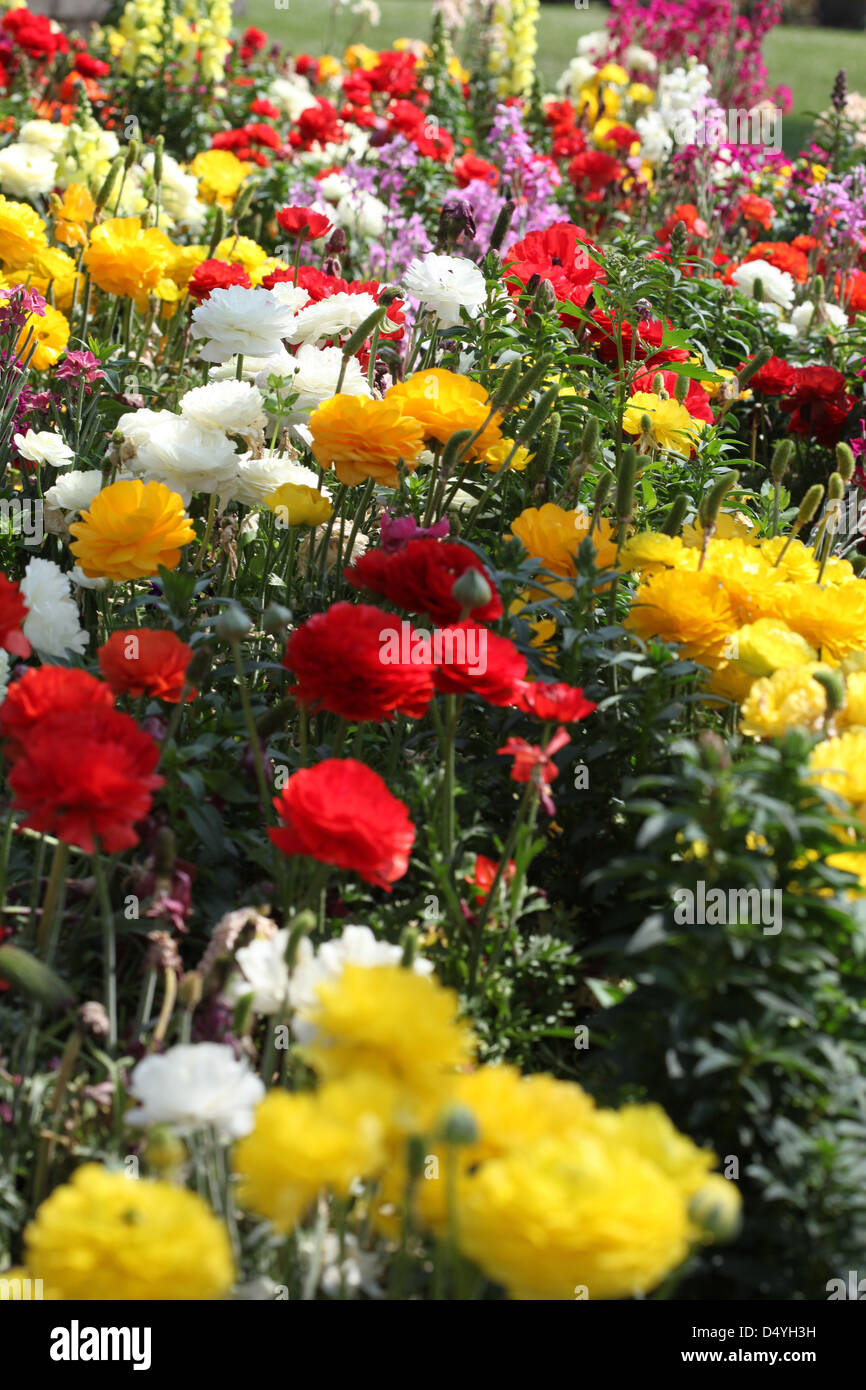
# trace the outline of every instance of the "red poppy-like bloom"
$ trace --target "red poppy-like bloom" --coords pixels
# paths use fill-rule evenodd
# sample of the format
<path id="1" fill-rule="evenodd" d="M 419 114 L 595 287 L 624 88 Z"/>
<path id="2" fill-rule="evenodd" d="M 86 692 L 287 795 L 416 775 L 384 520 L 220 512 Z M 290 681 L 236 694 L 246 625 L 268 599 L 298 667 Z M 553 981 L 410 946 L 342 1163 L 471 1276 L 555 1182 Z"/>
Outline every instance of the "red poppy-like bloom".
<path id="1" fill-rule="evenodd" d="M 457 158 L 454 163 L 454 174 L 460 188 L 466 187 L 471 181 L 482 181 L 495 188 L 499 181 L 499 171 L 494 165 L 476 154 L 469 152 Z"/>
<path id="2" fill-rule="evenodd" d="M 434 682 L 437 690 L 446 694 L 474 693 L 490 704 L 501 706 L 513 704 L 518 689 L 526 674 L 526 661 L 513 642 L 469 620 L 442 629 L 440 642 L 447 658 L 435 669 Z"/>
<path id="3" fill-rule="evenodd" d="M 781 410 L 792 415 L 788 427 L 789 433 L 812 437 L 824 447 L 832 448 L 838 442 L 856 399 L 846 391 L 843 373 L 829 366 L 816 365 L 794 369 L 794 381 L 789 398 L 782 403 Z"/>
<path id="4" fill-rule="evenodd" d="M 461 603 L 451 595 L 454 584 L 467 570 L 474 570 L 484 576 L 491 589 L 491 598 L 469 614 L 478 623 L 494 622 L 502 613 L 502 603 L 481 561 L 468 547 L 459 543 L 423 538 L 410 541 L 404 548 L 390 553 L 383 549 L 369 550 L 344 572 L 345 577 L 354 587 L 378 594 L 394 605 L 409 612 L 427 614 L 435 623 L 446 624 L 459 622 L 463 611 Z"/>
<path id="5" fill-rule="evenodd" d="M 774 242 L 765 241 L 755 243 L 745 255 L 743 264 L 760 258 L 780 270 L 789 273 L 799 283 L 805 282 L 809 273 L 809 260 L 803 249 L 785 242 Z"/>
<path id="6" fill-rule="evenodd" d="M 623 167 L 614 156 L 599 150 L 587 150 L 576 155 L 568 167 L 568 178 L 577 187 L 587 187 L 594 192 L 599 192 L 616 183 L 624 172 Z"/>
<path id="7" fill-rule="evenodd" d="M 287 856 L 300 854 L 356 873 L 366 882 L 390 892 L 392 883 L 405 875 L 416 831 L 405 804 L 391 793 L 382 778 L 365 764 L 353 759 L 328 759 L 311 768 L 300 770 L 290 777 L 280 796 L 273 803 L 283 825 L 268 832 L 273 843 Z"/>
<path id="8" fill-rule="evenodd" d="M 591 314 L 595 327 L 589 330 L 592 338 L 596 341 L 598 354 L 604 362 L 618 363 L 617 337 L 621 335 L 624 362 L 645 359 L 652 353 L 654 362 L 664 355 L 653 350 L 661 348 L 665 325 L 658 319 L 640 319 L 636 326 L 638 337 L 634 339 L 635 327 L 629 322 L 614 324 L 613 318 L 600 309 L 594 309 Z M 683 350 L 682 354 L 684 358 L 689 355 Z"/>
<path id="9" fill-rule="evenodd" d="M 768 200 L 753 194 L 749 193 L 740 196 L 738 203 L 741 214 L 748 223 L 753 223 L 761 226 L 766 230 L 770 230 L 773 221 L 774 211 L 772 203 Z"/>
<path id="10" fill-rule="evenodd" d="M 332 224 L 326 216 L 308 207 L 286 206 L 276 213 L 276 220 L 281 229 L 292 237 L 307 241 L 318 239 L 328 234 L 332 229 Z"/>
<path id="11" fill-rule="evenodd" d="M 534 275 L 550 281 L 559 301 L 580 307 L 584 305 L 595 283 L 603 283 L 606 277 L 602 265 L 590 253 L 601 254 L 584 229 L 568 222 L 559 222 L 540 232 L 533 232 L 511 246 L 505 255 L 503 268 L 509 293 L 516 296 Z M 566 326 L 577 327 L 580 320 L 564 312 L 560 317 Z"/>
<path id="12" fill-rule="evenodd" d="M 768 361 L 753 374 L 748 383 L 749 388 L 763 395 L 770 396 L 786 395 L 794 386 L 795 370 L 787 361 L 773 355 Z"/>
<path id="13" fill-rule="evenodd" d="M 31 651 L 30 643 L 23 633 L 21 626 L 29 610 L 16 582 L 10 580 L 0 572 L 0 649 L 4 649 L 11 654 L 25 658 L 29 656 Z"/>
<path id="14" fill-rule="evenodd" d="M 559 770 L 553 760 L 553 755 L 569 742 L 569 734 L 561 726 L 545 746 L 533 745 L 522 739 L 510 738 L 503 747 L 496 751 L 500 754 L 513 757 L 515 761 L 510 775 L 512 780 L 521 783 L 533 782 L 539 790 L 541 804 L 549 815 L 554 815 L 555 806 L 546 786 L 558 776 Z"/>
<path id="15" fill-rule="evenodd" d="M 480 854 L 476 855 L 473 875 L 466 875 L 466 881 L 479 890 L 481 898 L 486 897 L 493 885 L 499 861 Z M 506 885 L 513 879 L 516 869 L 515 861 L 509 860 L 499 882 Z"/>
<path id="16" fill-rule="evenodd" d="M 188 286 L 188 295 L 198 303 L 203 303 L 215 289 L 223 289 L 232 286 L 251 288 L 251 280 L 243 266 L 226 262 L 216 259 L 208 259 L 201 263 L 192 274 Z"/>
<path id="17" fill-rule="evenodd" d="M 373 606 L 339 602 L 308 620 L 289 637 L 283 664 L 294 673 L 297 683 L 292 692 L 300 702 L 317 710 L 323 709 L 353 721 L 379 721 L 392 718 L 394 710 L 415 718 L 424 716 L 433 694 L 433 673 L 429 662 L 412 660 L 411 646 L 414 633 L 406 622 L 405 633 L 398 619 Z"/>
<path id="18" fill-rule="evenodd" d="M 570 686 L 561 682 L 549 683 L 534 681 L 522 683 L 515 701 L 517 708 L 545 722 L 552 721 L 563 724 L 578 722 L 584 719 L 598 707 L 596 703 L 586 699 L 582 688 Z"/>
<path id="19" fill-rule="evenodd" d="M 136 629 L 125 631 L 115 631 L 97 653 L 100 668 L 105 679 L 116 695 L 127 693 L 135 698 L 146 694 L 177 704 L 182 694 L 186 669 L 193 654 L 192 649 L 172 632 L 164 630 Z M 194 700 L 196 692 L 190 689 L 186 700 Z"/>
<path id="20" fill-rule="evenodd" d="M 56 715 L 94 707 L 101 710 L 114 708 L 114 696 L 109 686 L 83 670 L 52 666 L 30 668 L 17 680 L 12 683 L 0 708 L 0 732 L 8 758 L 14 758 L 24 751 L 44 721 Z"/>
<path id="21" fill-rule="evenodd" d="M 688 389 L 683 404 L 693 419 L 701 419 L 710 425 L 715 421 L 709 397 L 701 384 L 690 377 L 688 381 Z M 654 370 L 640 374 L 632 382 L 632 396 L 637 392 L 652 392 L 654 379 L 658 375 L 662 376 L 663 388 L 673 398 L 678 377 L 675 372 Z"/>
<path id="22" fill-rule="evenodd" d="M 165 780 L 155 773 L 160 754 L 159 745 L 126 714 L 93 705 L 74 711 L 68 710 L 48 715 L 32 732 L 26 747 L 16 759 L 7 781 L 13 794 L 13 808 L 25 813 L 24 826 L 54 836 L 91 854 L 99 844 L 108 854 L 134 846 L 140 839 L 133 827 L 151 811 L 153 793 Z"/>
<path id="23" fill-rule="evenodd" d="M 695 204 L 681 204 L 676 206 L 671 214 L 666 218 L 661 227 L 656 233 L 656 238 L 661 242 L 667 242 L 674 228 L 679 222 L 683 223 L 687 231 L 693 239 L 706 239 L 709 235 L 709 229 L 704 219 L 700 217 L 698 209 Z"/>

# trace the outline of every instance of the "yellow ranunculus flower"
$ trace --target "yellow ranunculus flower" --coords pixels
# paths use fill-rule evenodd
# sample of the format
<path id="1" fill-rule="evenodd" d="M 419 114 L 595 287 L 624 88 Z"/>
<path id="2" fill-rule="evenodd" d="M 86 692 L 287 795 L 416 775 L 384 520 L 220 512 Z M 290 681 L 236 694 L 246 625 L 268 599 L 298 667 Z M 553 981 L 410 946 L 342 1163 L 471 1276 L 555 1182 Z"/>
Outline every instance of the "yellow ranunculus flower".
<path id="1" fill-rule="evenodd" d="M 546 568 L 569 579 L 577 574 L 576 553 L 590 532 L 591 515 L 582 509 L 566 510 L 552 503 L 545 503 L 540 509 L 526 508 L 512 521 L 511 532 L 520 539 L 529 554 L 542 560 Z M 596 566 L 602 570 L 612 569 L 616 561 L 616 539 L 609 521 L 603 517 L 591 534 L 596 553 Z"/>
<path id="2" fill-rule="evenodd" d="M 6 270 L 15 270 L 26 266 L 37 252 L 48 246 L 45 222 L 28 204 L 10 201 L 0 194 L 0 261 Z"/>
<path id="3" fill-rule="evenodd" d="M 15 350 L 24 358 L 27 365 L 39 371 L 45 370 L 54 365 L 63 353 L 69 340 L 70 328 L 68 321 L 60 311 L 46 304 L 43 314 L 29 314 L 20 331 Z"/>
<path id="4" fill-rule="evenodd" d="M 105 577 L 118 581 L 148 578 L 156 575 L 160 566 L 170 570 L 179 564 L 182 547 L 195 538 L 195 531 L 179 496 L 161 483 L 123 479 L 101 490 L 81 516 L 81 520 L 68 528 L 75 539 L 69 546 L 86 577 Z"/>
<path id="5" fill-rule="evenodd" d="M 286 526 L 306 525 L 315 526 L 328 521 L 333 513 L 333 508 L 327 496 L 321 491 L 309 485 L 288 482 L 281 485 L 265 499 L 267 507 Z"/>
<path id="6" fill-rule="evenodd" d="M 310 417 L 309 426 L 313 438 L 312 454 L 322 468 L 334 467 L 340 482 L 353 486 L 371 477 L 385 486 L 396 487 L 399 481 L 397 466 L 401 459 L 410 472 L 415 467 L 423 447 L 423 432 L 418 420 L 404 411 L 400 402 L 386 397 L 382 400 L 340 393 L 319 406 Z"/>
<path id="7" fill-rule="evenodd" d="M 682 455 L 688 455 L 696 446 L 706 423 L 691 416 L 687 409 L 673 398 L 663 400 L 653 392 L 636 392 L 630 399 L 623 416 L 623 429 L 631 435 L 642 435 L 642 417 L 649 416 L 651 442 L 658 447 Z"/>
<path id="8" fill-rule="evenodd" d="M 762 618 L 751 624 L 744 625 L 732 635 L 730 657 L 746 674 L 755 677 L 765 677 L 780 669 L 807 665 L 817 661 L 817 653 L 800 634 L 787 627 L 784 623 L 772 618 Z"/>
<path id="9" fill-rule="evenodd" d="M 439 368 L 432 368 L 414 373 L 404 381 L 392 386 L 385 394 L 385 401 L 399 404 L 406 415 L 414 417 L 423 428 L 424 438 L 444 444 L 457 432 L 469 429 L 474 432 L 486 426 L 469 451 L 471 458 L 481 457 L 501 439 L 501 414 L 494 413 L 489 423 L 485 425 L 490 409 L 487 393 L 480 384 L 460 374 Z"/>
<path id="10" fill-rule="evenodd" d="M 740 727 L 744 733 L 757 738 L 777 737 L 796 727 L 804 728 L 813 733 L 820 732 L 828 709 L 825 688 L 812 678 L 815 671 L 826 671 L 831 669 L 817 662 L 778 669 L 772 675 L 755 680 L 742 707 Z"/>
<path id="11" fill-rule="evenodd" d="M 78 1168 L 69 1182 L 55 1189 L 39 1208 L 25 1232 L 27 1268 L 63 1300 L 200 1301 L 227 1296 L 235 1277 L 231 1244 L 226 1228 L 197 1194 L 166 1182 L 141 1179 L 132 1182 L 123 1172 L 112 1172 L 93 1162 Z"/>
<path id="12" fill-rule="evenodd" d="M 88 247 L 84 254 L 84 263 L 94 284 L 104 292 L 133 299 L 140 312 L 146 309 L 149 294 L 156 289 L 173 254 L 173 245 L 164 233 L 155 228 L 144 228 L 139 217 L 107 219 L 92 230 Z"/>
<path id="13" fill-rule="evenodd" d="M 190 166 L 190 171 L 199 181 L 199 194 L 208 203 L 217 203 L 230 210 L 241 186 L 249 174 L 256 166 L 251 163 L 239 160 L 230 150 L 209 150 L 197 154 Z"/>

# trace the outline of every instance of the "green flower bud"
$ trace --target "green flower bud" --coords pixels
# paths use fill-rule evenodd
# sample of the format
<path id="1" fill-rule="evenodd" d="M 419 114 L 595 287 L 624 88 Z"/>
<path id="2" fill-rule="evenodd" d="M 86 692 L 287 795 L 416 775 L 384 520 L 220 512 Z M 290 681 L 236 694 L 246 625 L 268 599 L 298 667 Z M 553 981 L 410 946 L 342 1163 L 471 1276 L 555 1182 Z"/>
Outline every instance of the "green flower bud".
<path id="1" fill-rule="evenodd" d="M 214 623 L 214 627 L 217 637 L 230 643 L 236 643 L 243 639 L 252 629 L 252 622 L 238 603 L 231 603 L 219 614 Z"/>

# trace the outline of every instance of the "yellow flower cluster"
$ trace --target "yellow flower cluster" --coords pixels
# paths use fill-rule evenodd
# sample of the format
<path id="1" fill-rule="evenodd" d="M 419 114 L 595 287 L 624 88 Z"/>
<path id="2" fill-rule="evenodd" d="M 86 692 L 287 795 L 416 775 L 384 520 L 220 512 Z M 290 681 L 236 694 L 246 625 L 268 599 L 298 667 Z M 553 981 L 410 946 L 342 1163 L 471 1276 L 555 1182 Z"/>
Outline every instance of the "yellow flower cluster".
<path id="1" fill-rule="evenodd" d="M 411 471 L 416 467 L 425 444 L 444 445 L 455 433 L 470 429 L 477 437 L 468 449 L 469 457 L 484 457 L 501 443 L 500 414 L 491 411 L 484 388 L 468 378 L 441 368 L 422 371 L 391 387 L 381 400 L 339 393 L 316 409 L 310 419 L 313 456 L 322 468 L 334 467 L 339 481 L 351 486 L 370 478 L 385 486 L 396 487 L 399 480 L 398 465 L 401 461 Z"/>
<path id="2" fill-rule="evenodd" d="M 420 1224 L 437 1235 L 455 1231 L 459 1250 L 516 1299 L 572 1299 L 580 1285 L 590 1298 L 615 1298 L 648 1291 L 684 1261 L 693 1245 L 709 1237 L 709 1224 L 734 1229 L 740 1208 L 736 1187 L 711 1172 L 716 1159 L 679 1133 L 656 1106 L 629 1106 L 619 1112 L 600 1110 L 578 1086 L 543 1075 L 525 1077 L 509 1066 L 483 1066 L 467 1072 L 474 1044 L 469 1028 L 457 1020 L 457 997 L 430 978 L 395 966 L 348 966 L 338 978 L 323 983 L 304 1020 L 315 1029 L 306 1057 L 322 1080 L 316 1092 L 299 1094 L 271 1093 L 259 1107 L 253 1132 L 239 1143 L 234 1156 L 241 1200 L 285 1233 L 301 1219 L 324 1187 L 345 1198 L 358 1177 L 375 1186 L 371 1215 L 376 1224 L 390 1230 L 408 1202 Z M 423 1139 L 424 1174 L 410 1171 L 407 1140 Z"/>
<path id="3" fill-rule="evenodd" d="M 229 1236 L 223 1224 L 196 1194 L 161 1181 L 130 1180 L 124 1172 L 112 1172 L 91 1162 L 77 1169 L 70 1182 L 54 1190 L 25 1231 L 27 1273 L 43 1279 L 52 1296 L 63 1300 L 200 1301 L 226 1296 L 235 1276 Z"/>
<path id="4" fill-rule="evenodd" d="M 167 54 L 179 66 L 179 79 L 187 83 L 195 80 L 213 85 L 222 78 L 226 55 L 230 50 L 231 6 L 228 0 L 185 0 L 179 14 L 163 0 L 128 0 L 116 28 L 108 31 L 107 40 L 122 73 L 140 76 L 149 69 L 157 67 Z"/>
<path id="5" fill-rule="evenodd" d="M 493 16 L 497 42 L 493 44 L 490 56 L 490 70 L 497 76 L 499 96 L 527 96 L 531 90 L 535 69 L 535 61 L 538 45 L 537 33 L 539 16 L 539 0 L 499 0 L 494 7 Z"/>

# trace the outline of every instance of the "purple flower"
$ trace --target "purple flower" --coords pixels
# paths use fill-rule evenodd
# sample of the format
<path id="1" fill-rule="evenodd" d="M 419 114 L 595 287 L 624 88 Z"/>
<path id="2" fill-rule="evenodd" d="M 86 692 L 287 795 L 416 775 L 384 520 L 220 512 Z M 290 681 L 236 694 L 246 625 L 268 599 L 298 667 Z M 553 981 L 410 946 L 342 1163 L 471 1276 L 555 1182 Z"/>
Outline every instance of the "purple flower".
<path id="1" fill-rule="evenodd" d="M 450 520 L 444 518 L 432 526 L 424 528 L 420 527 L 413 516 L 393 516 L 391 512 L 386 510 L 380 520 L 381 547 L 387 553 L 394 553 L 404 548 L 410 541 L 425 538 L 441 539 L 450 533 Z"/>
<path id="2" fill-rule="evenodd" d="M 39 293 L 24 286 L 0 287 L 0 333 L 17 332 L 25 325 L 28 315 L 45 316 L 46 300 Z"/>
<path id="3" fill-rule="evenodd" d="M 68 380 L 77 385 L 84 384 L 86 388 L 97 380 L 105 378 L 105 374 L 101 369 L 101 362 L 90 350 L 72 350 L 67 352 L 64 361 L 56 370 L 55 375 L 58 380 Z"/>

